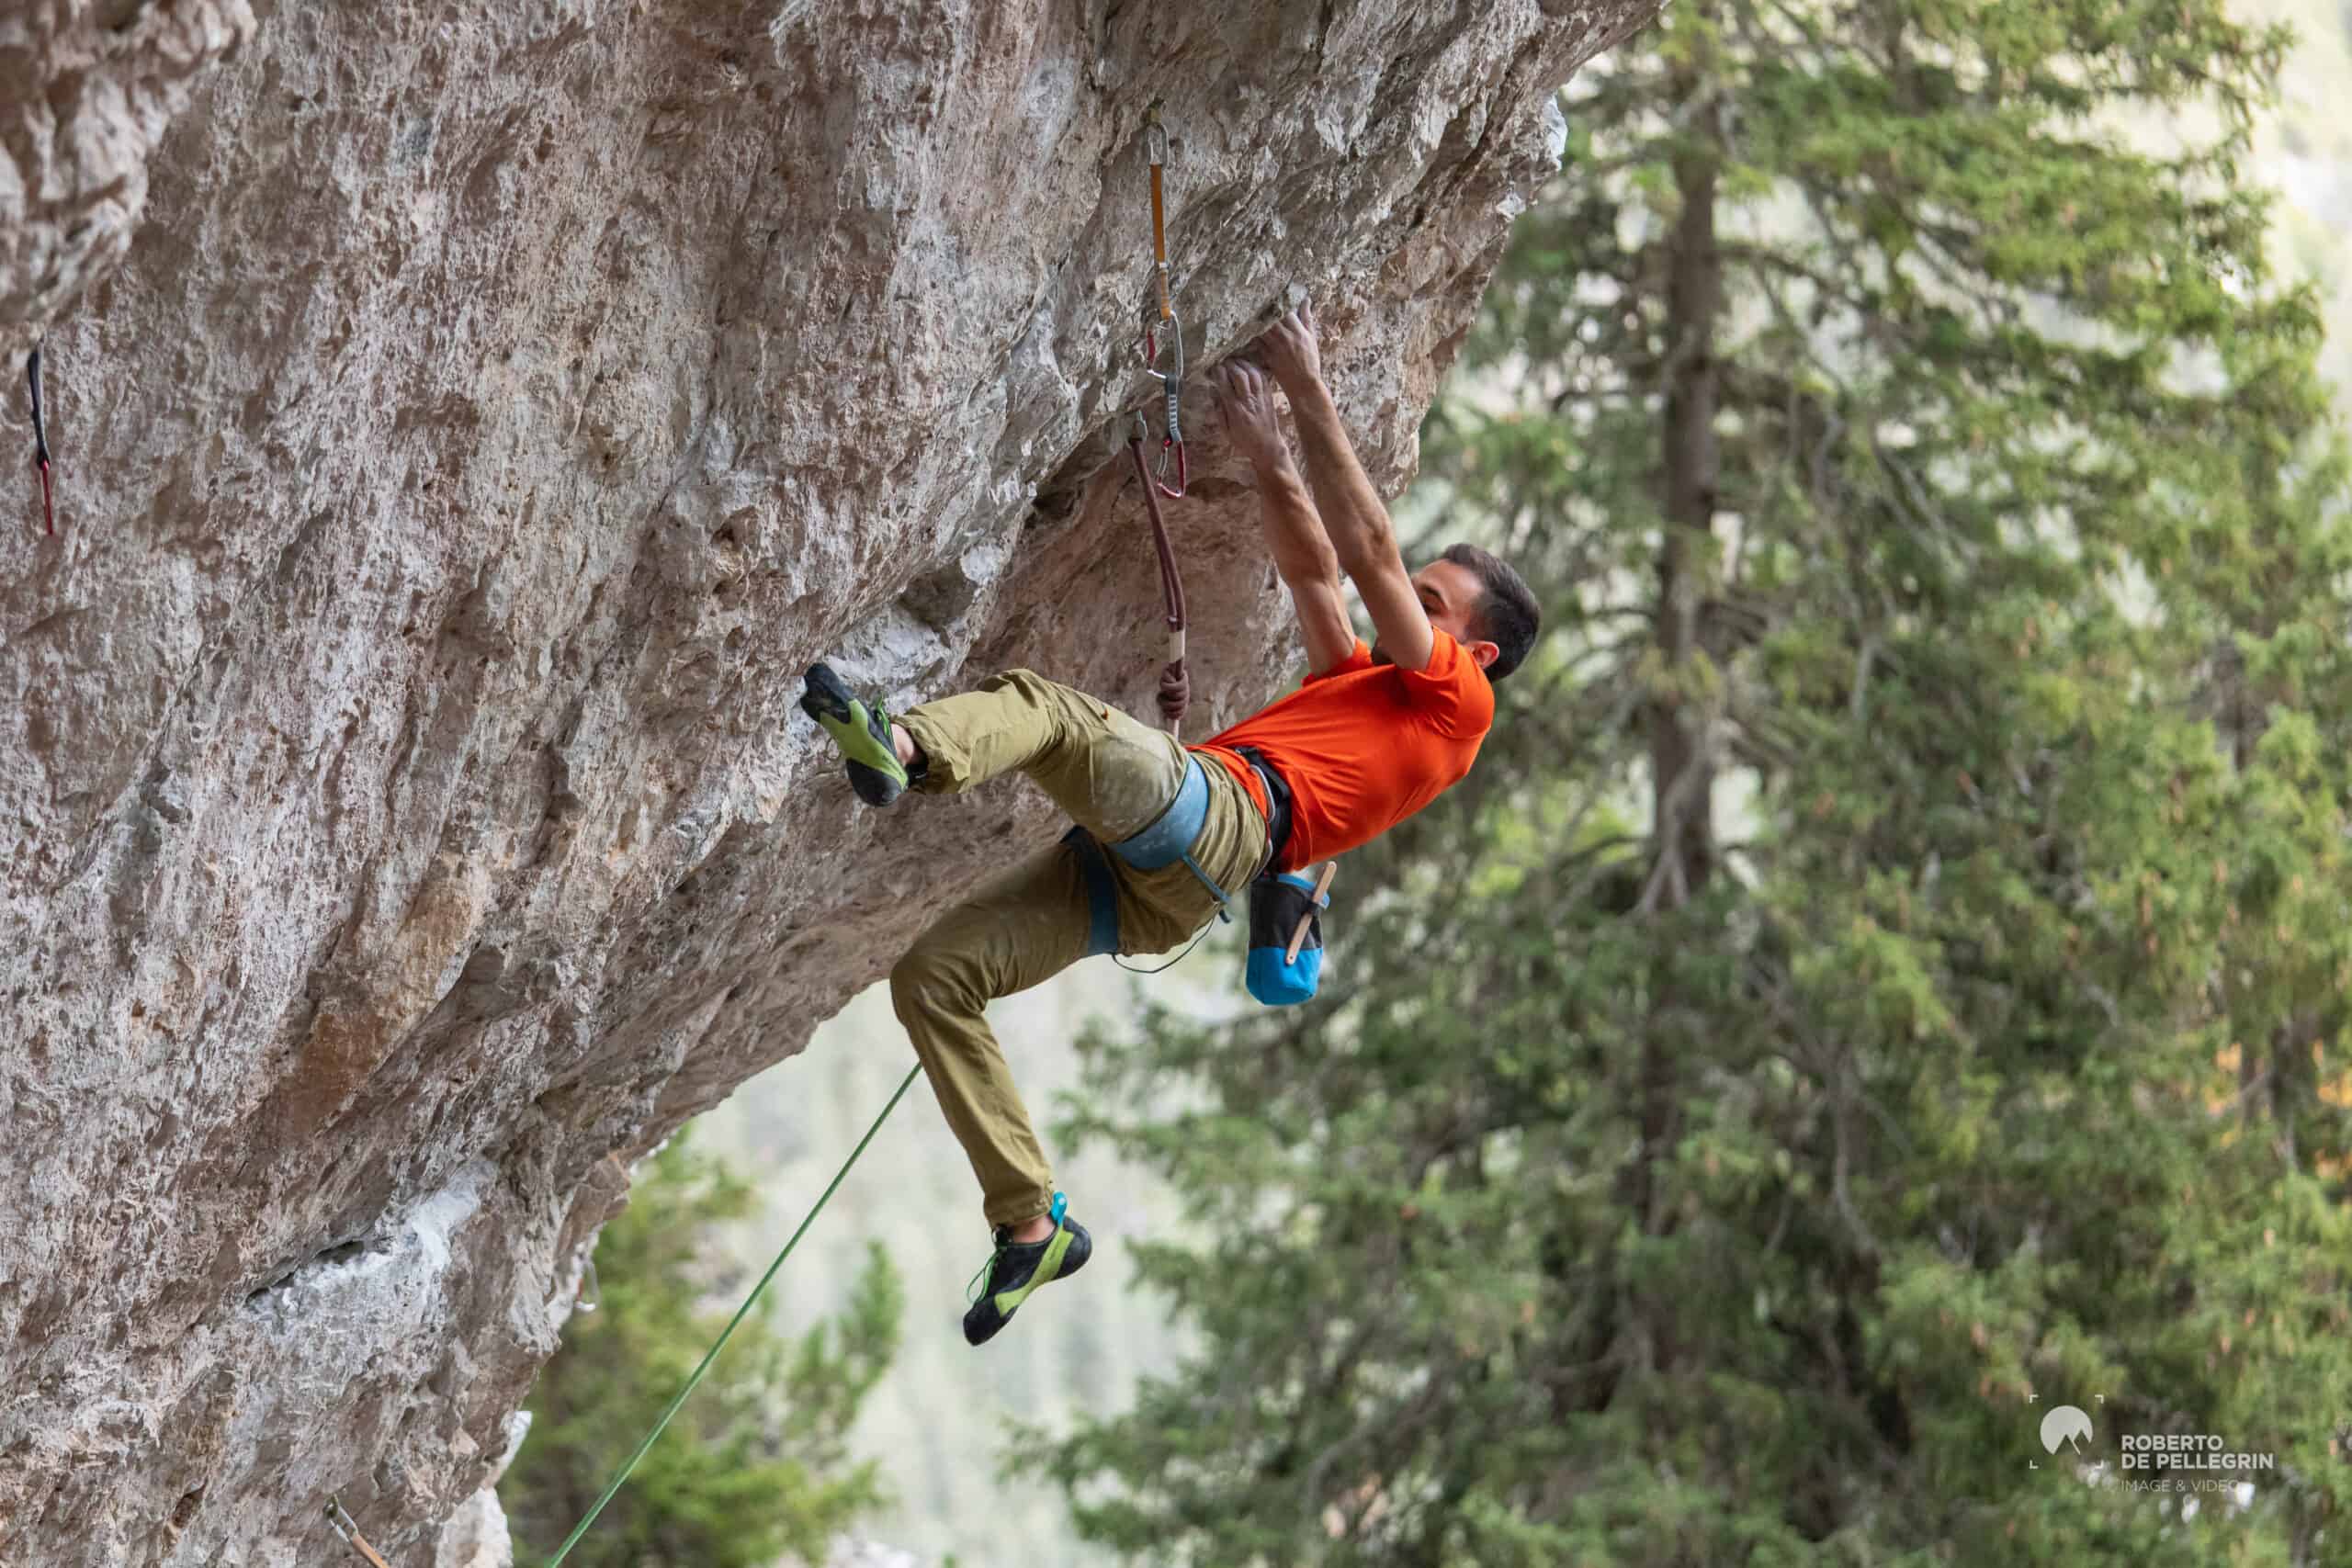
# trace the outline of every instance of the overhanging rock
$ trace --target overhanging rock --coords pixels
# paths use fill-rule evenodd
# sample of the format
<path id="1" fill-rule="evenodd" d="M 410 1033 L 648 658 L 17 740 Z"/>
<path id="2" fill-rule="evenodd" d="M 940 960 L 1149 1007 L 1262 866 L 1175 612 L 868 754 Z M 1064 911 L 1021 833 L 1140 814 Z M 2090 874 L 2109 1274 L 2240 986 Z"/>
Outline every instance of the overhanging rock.
<path id="1" fill-rule="evenodd" d="M 216 0 L 60 0 L 0 21 L 0 346 L 45 339 L 59 534 L 44 538 L 28 472 L 0 491 L 0 1560 L 16 1565 L 325 1562 L 330 1495 L 397 1558 L 492 1479 L 628 1159 L 804 1039 L 911 939 L 919 911 L 1051 831 L 1041 799 L 1012 787 L 882 816 L 859 809 L 793 697 L 814 658 L 906 701 L 1024 664 L 1149 712 L 1158 583 L 1136 488 L 1112 461 L 1111 433 L 1147 393 L 1132 347 L 1150 255 L 1143 127 L 1155 100 L 1170 132 L 1170 242 L 1193 366 L 1231 352 L 1294 286 L 1316 297 L 1335 390 L 1384 491 L 1410 477 L 1418 422 L 1518 211 L 1558 150 L 1551 92 L 1654 0 L 1523 3 L 691 5 L 662 0 L 255 7 Z M 1194 392 L 1193 497 L 1170 508 L 1194 614 L 1194 736 L 1268 697 L 1292 647 L 1245 481 Z M 1 436 L 28 457 L 18 370 Z"/>

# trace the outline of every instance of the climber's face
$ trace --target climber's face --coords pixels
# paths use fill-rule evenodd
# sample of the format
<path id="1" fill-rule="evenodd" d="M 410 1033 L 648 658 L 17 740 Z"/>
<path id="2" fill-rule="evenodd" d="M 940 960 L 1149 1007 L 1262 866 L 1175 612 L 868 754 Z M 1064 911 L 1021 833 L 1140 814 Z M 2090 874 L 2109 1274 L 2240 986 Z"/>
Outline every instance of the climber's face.
<path id="1" fill-rule="evenodd" d="M 1472 614 L 1484 590 L 1479 579 L 1470 568 L 1442 558 L 1424 567 L 1411 577 L 1420 604 L 1432 629 L 1444 631 L 1461 644 L 1483 670 L 1500 651 L 1494 643 L 1478 638 L 1472 630 Z M 1376 665 L 1394 662 L 1376 640 L 1372 647 L 1372 660 Z"/>

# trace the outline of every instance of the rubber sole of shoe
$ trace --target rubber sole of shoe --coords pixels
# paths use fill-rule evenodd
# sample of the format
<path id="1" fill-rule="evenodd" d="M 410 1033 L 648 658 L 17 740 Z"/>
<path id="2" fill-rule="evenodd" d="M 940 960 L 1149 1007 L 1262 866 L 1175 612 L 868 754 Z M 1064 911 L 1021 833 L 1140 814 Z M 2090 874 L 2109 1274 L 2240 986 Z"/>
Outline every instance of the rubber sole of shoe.
<path id="1" fill-rule="evenodd" d="M 825 729 L 843 753 L 851 783 L 859 798 L 873 807 L 888 807 L 908 786 L 904 772 L 888 740 L 873 736 L 869 712 L 830 667 L 820 663 L 810 668 L 805 676 L 800 706 Z M 863 761 L 856 753 L 862 750 L 872 754 L 876 761 Z M 876 765 L 887 754 L 888 767 Z"/>
<path id="2" fill-rule="evenodd" d="M 798 701 L 804 711 L 821 723 L 828 721 L 837 725 L 849 726 L 854 722 L 855 696 L 829 666 L 820 663 L 811 667 L 804 675 L 804 692 Z"/>

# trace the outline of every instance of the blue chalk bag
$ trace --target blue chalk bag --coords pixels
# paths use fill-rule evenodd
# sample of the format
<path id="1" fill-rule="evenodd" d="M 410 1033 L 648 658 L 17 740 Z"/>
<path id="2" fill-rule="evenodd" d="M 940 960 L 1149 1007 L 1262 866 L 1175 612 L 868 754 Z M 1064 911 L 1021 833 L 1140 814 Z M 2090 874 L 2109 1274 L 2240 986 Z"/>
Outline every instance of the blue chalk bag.
<path id="1" fill-rule="evenodd" d="M 1261 874 L 1250 885 L 1250 941 L 1246 975 L 1246 987 L 1255 999 L 1268 1006 L 1295 1005 L 1316 996 L 1324 957 L 1319 912 L 1329 906 L 1329 893 L 1317 897 L 1315 882 L 1294 872 Z M 1295 959 L 1288 956 L 1289 945 L 1302 919 L 1307 920 L 1307 931 Z"/>

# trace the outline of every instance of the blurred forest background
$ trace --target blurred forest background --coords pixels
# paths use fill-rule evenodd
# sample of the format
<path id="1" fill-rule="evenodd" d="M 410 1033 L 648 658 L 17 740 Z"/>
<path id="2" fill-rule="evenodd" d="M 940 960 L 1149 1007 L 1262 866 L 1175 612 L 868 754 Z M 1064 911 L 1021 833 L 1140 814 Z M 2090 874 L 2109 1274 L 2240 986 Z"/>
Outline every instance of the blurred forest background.
<path id="1" fill-rule="evenodd" d="M 1413 559 L 1464 536 L 1512 558 L 1549 607 L 1545 647 L 1510 682 L 1473 778 L 1342 868 L 1324 996 L 1306 1010 L 1249 1010 L 1229 939 L 1147 985 L 1095 962 L 991 1010 L 1100 1252 L 1092 1271 L 976 1353 L 954 1327 L 986 1240 L 968 1169 L 920 1083 L 795 1258 L 745 1355 L 733 1345 L 603 1556 L 573 1562 L 768 1562 L 851 1532 L 911 1562 L 1032 1568 L 1116 1562 L 1417 1564 L 2292 1564 L 2352 1562 L 2352 1302 L 2346 1281 L 2352 546 L 2337 412 L 2352 365 L 2352 11 L 2308 0 L 1675 1 L 1660 23 L 1571 86 L 1563 175 L 1526 217 L 1424 439 L 1423 476 L 1397 513 Z M 684 1140 L 752 1186 L 665 1154 L 600 1247 L 606 1307 L 575 1322 L 532 1402 L 541 1419 L 504 1486 L 523 1562 L 549 1551 L 830 1177 L 911 1060 L 884 997 L 869 993 Z M 2278 1463 L 2224 1494 L 2136 1491 L 2114 1464 L 2123 1433 L 2212 1433 Z M 2040 1416 L 2070 1402 L 2095 1417 L 2082 1461 L 2041 1444 Z"/>

